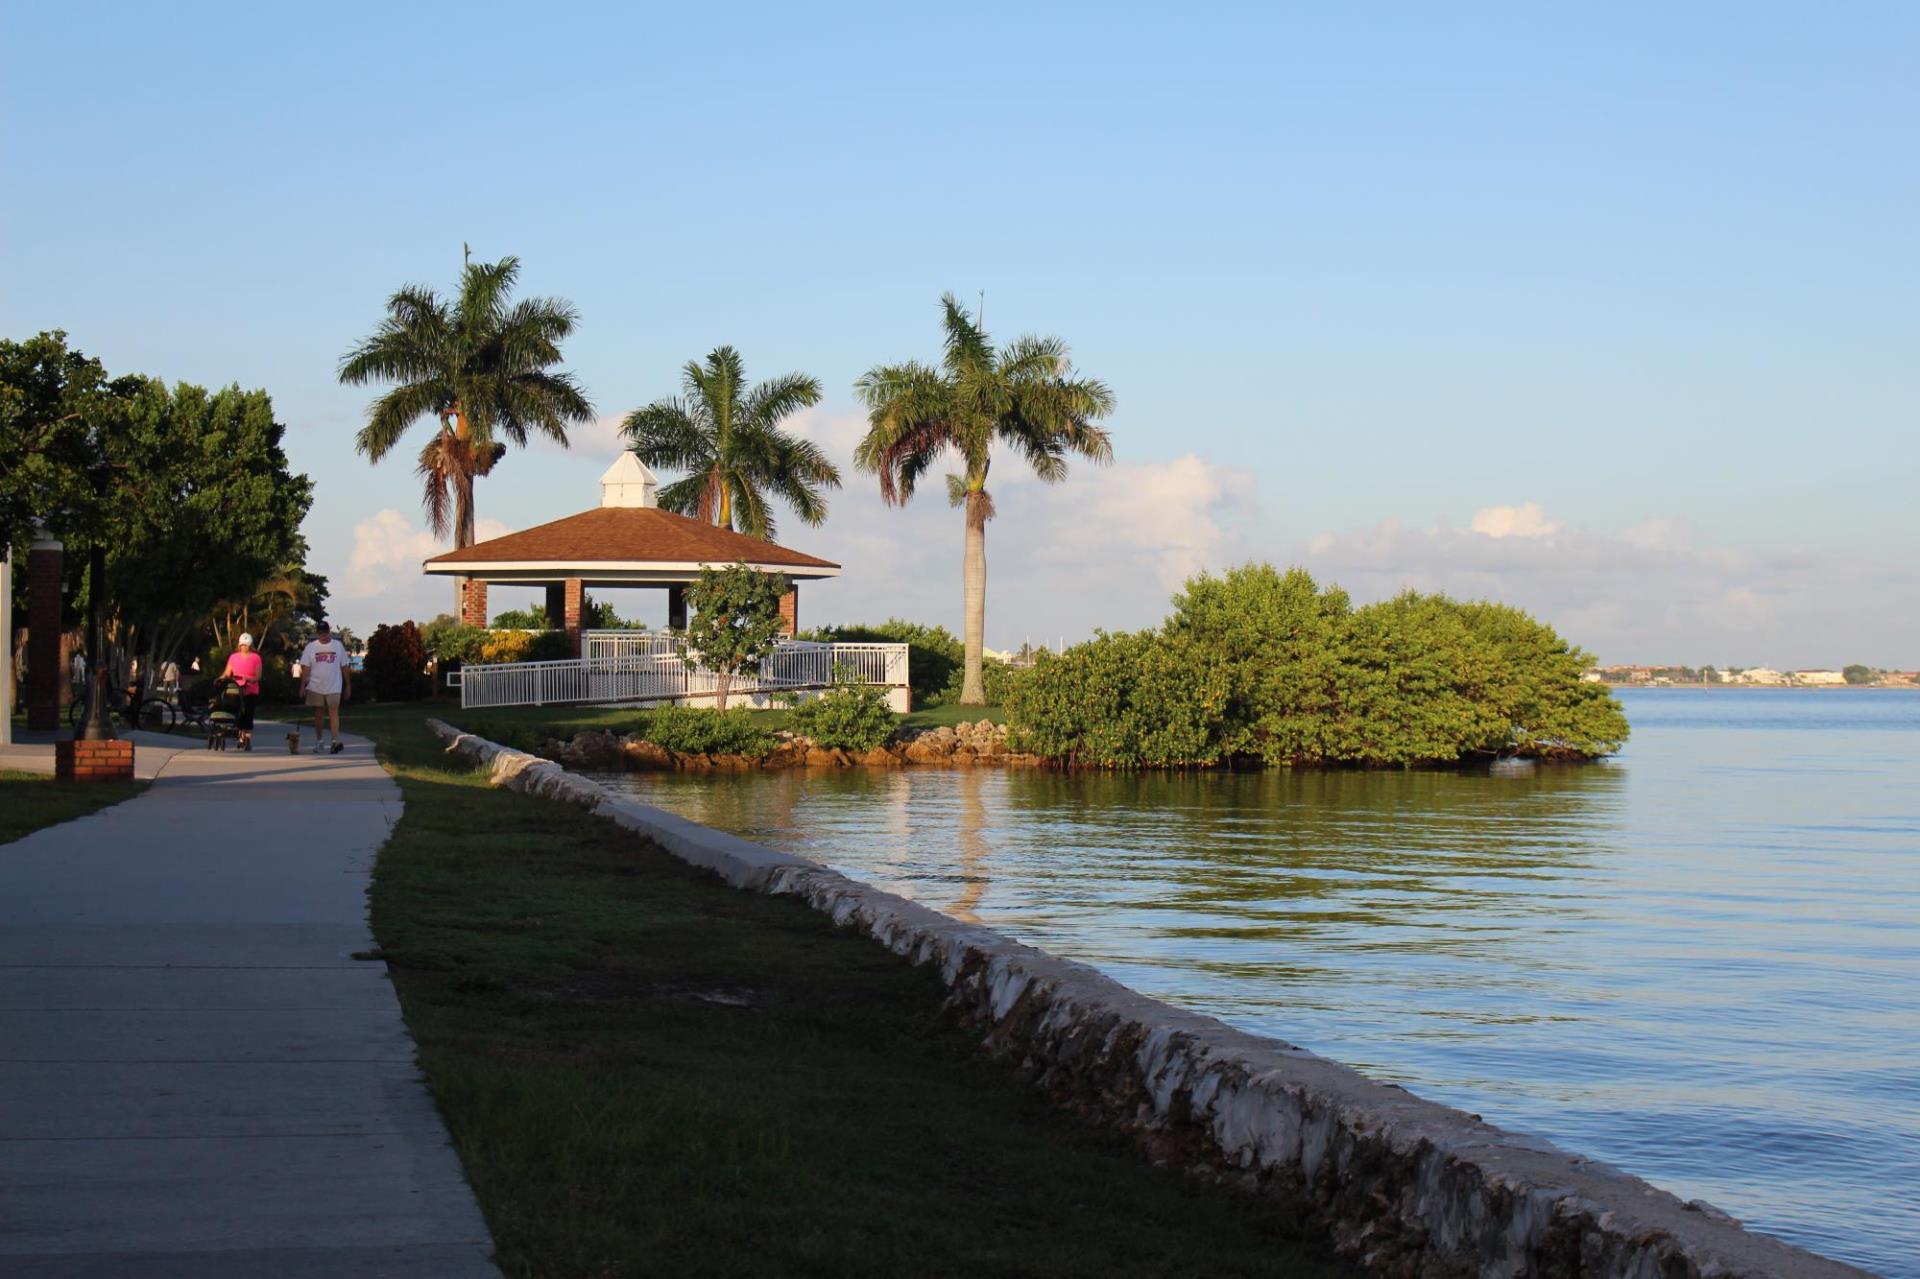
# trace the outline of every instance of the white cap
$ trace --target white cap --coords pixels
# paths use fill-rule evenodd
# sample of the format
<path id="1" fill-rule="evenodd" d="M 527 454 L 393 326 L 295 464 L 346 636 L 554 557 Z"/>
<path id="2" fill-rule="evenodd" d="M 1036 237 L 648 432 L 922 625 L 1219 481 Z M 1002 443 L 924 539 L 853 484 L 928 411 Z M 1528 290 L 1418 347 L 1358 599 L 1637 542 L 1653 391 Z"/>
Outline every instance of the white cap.
<path id="1" fill-rule="evenodd" d="M 253 643 L 253 638 L 251 634 L 243 632 L 238 639 L 238 644 L 243 647 L 251 647 Z"/>

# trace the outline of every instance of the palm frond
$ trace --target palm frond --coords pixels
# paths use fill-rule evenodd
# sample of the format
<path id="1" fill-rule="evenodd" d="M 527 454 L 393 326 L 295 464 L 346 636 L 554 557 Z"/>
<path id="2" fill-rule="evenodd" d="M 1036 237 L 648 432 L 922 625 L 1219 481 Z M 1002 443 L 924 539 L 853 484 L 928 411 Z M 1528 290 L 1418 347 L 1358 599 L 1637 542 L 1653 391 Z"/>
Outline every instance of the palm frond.
<path id="1" fill-rule="evenodd" d="M 950 373 L 956 373 L 965 368 L 991 368 L 994 363 L 994 354 L 988 336 L 950 291 L 942 296 L 945 364 Z"/>

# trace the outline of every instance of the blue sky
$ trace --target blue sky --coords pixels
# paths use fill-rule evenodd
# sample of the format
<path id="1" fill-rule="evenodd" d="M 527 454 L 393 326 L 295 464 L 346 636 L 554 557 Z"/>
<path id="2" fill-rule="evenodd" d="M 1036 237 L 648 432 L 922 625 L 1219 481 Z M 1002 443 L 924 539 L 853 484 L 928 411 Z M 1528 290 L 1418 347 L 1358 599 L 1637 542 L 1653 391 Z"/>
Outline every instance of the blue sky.
<path id="1" fill-rule="evenodd" d="M 730 341 L 763 376 L 799 368 L 823 379 L 828 401 L 799 426 L 844 457 L 859 430 L 850 384 L 871 363 L 935 353 L 938 294 L 984 295 L 991 330 L 1056 332 L 1117 392 L 1116 467 L 1048 492 L 999 470 L 1001 518 L 991 530 L 990 644 L 1151 623 L 1185 572 L 1256 557 L 1304 563 L 1370 597 L 1407 584 L 1499 596 L 1538 610 L 1603 657 L 1777 664 L 1920 663 L 1913 455 L 1920 317 L 1919 10 L 1910 6 L 1622 5 L 1584 12 L 1513 6 L 856 7 L 112 6 L 12 6 L 0 18 L 0 334 L 60 327 L 113 369 L 268 387 L 320 492 L 307 534 L 350 625 L 429 613 L 447 592 L 410 569 L 425 544 L 411 471 L 399 455 L 374 469 L 351 451 L 366 392 L 334 385 L 334 365 L 401 282 L 452 283 L 461 251 L 521 257 L 526 290 L 571 298 L 584 317 L 568 357 L 608 419 L 674 389 L 681 362 Z M 959 521 L 937 500 L 889 513 L 851 468 L 828 525 L 784 540 L 846 562 L 847 577 L 802 599 L 807 622 L 898 614 L 957 622 Z M 518 455 L 479 488 L 481 518 L 517 528 L 588 506 L 615 443 L 602 428 L 573 451 Z"/>

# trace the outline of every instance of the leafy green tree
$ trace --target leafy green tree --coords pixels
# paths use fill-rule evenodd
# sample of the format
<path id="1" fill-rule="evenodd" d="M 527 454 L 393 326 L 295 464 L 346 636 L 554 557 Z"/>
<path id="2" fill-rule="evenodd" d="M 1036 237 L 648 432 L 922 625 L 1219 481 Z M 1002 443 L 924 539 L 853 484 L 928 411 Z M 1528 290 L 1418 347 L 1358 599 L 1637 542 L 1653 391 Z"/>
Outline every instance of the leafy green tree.
<path id="1" fill-rule="evenodd" d="M 783 575 L 763 573 L 740 563 L 721 569 L 705 569 L 687 589 L 687 602 L 693 614 L 682 659 L 689 668 L 708 671 L 716 677 L 717 706 L 725 711 L 733 679 L 752 670 L 775 649 L 783 624 L 779 606 L 790 585 Z"/>
<path id="2" fill-rule="evenodd" d="M 1873 669 L 1863 664 L 1855 664 L 1845 666 L 1842 673 L 1847 685 L 1863 685 L 1873 683 L 1876 676 Z"/>
<path id="3" fill-rule="evenodd" d="M 492 624 L 495 629 L 549 630 L 558 628 L 548 616 L 544 603 L 534 603 L 526 608 L 506 610 L 494 616 Z M 595 600 L 589 595 L 583 594 L 582 624 L 585 629 L 638 629 L 638 624 L 620 618 L 612 604 Z"/>
<path id="4" fill-rule="evenodd" d="M 776 525 L 767 505 L 769 495 L 783 499 L 810 527 L 822 524 L 827 511 L 822 489 L 840 487 L 840 473 L 814 444 L 785 433 L 781 421 L 822 398 L 818 380 L 796 372 L 748 387 L 742 356 L 732 346 L 720 346 L 704 362 L 689 361 L 682 370 L 683 397 L 662 399 L 629 414 L 622 428 L 637 457 L 648 466 L 690 472 L 658 492 L 662 508 L 770 541 Z"/>
<path id="5" fill-rule="evenodd" d="M 942 299 L 946 348 L 939 368 L 912 361 L 874 367 L 859 379 L 856 390 L 869 409 L 870 429 L 855 452 L 856 465 L 878 476 L 881 495 L 889 505 L 902 505 L 912 497 L 920 479 L 941 455 L 952 451 L 961 467 L 947 482 L 949 502 L 965 512 L 964 599 L 964 660 L 961 705 L 981 705 L 986 700 L 982 671 L 986 579 L 985 528 L 995 511 L 987 485 L 995 441 L 1014 449 L 1045 483 L 1065 479 L 1071 454 L 1104 464 L 1112 458 L 1110 435 L 1096 423 L 1113 411 L 1113 395 L 1101 381 L 1074 376 L 1066 343 L 1054 337 L 1023 336 L 996 350 L 976 320 L 949 294 Z"/>
<path id="6" fill-rule="evenodd" d="M 69 579 L 86 608 L 96 708 L 117 671 L 108 658 L 110 642 L 123 656 L 145 651 L 149 668 L 193 630 L 212 628 L 223 601 L 252 600 L 280 569 L 300 563 L 306 548 L 298 529 L 311 501 L 311 482 L 290 472 L 281 443 L 284 433 L 265 392 L 227 388 L 217 392 L 135 376 L 109 379 L 99 363 L 67 348 L 64 334 L 50 331 L 24 343 L 0 342 L 0 445 L 10 465 L 0 480 L 0 510 L 10 541 L 24 535 L 27 519 L 38 518 L 77 551 Z M 94 714 L 89 732 L 105 732 L 105 716 Z"/>
<path id="7" fill-rule="evenodd" d="M 451 523 L 456 550 L 475 541 L 474 482 L 499 463 L 508 442 L 524 447 L 535 433 L 565 447 L 569 427 L 592 420 L 592 407 L 572 374 L 554 369 L 563 360 L 560 345 L 574 330 L 578 316 L 571 303 L 551 298 L 510 299 L 519 271 L 518 258 L 506 257 L 495 263 L 466 263 L 457 296 L 449 303 L 424 286 L 409 285 L 392 294 L 379 329 L 341 358 L 338 377 L 344 384 L 394 383 L 370 407 L 355 447 L 375 463 L 386 457 L 416 421 L 428 420 L 438 428 L 420 452 L 417 469 L 423 481 L 423 503 L 432 532 L 443 536 Z"/>

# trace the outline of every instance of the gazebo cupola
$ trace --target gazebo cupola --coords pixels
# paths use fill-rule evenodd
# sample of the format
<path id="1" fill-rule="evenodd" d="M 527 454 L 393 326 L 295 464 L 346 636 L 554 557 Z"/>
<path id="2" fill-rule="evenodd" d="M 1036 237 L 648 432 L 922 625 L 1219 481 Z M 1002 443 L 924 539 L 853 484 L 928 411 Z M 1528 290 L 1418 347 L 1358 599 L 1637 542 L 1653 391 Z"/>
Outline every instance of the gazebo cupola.
<path id="1" fill-rule="evenodd" d="M 687 625 L 684 589 L 704 569 L 742 563 L 765 572 L 783 574 L 793 585 L 781 604 L 789 635 L 797 629 L 797 581 L 838 577 L 840 565 L 659 508 L 657 478 L 633 453 L 624 452 L 600 478 L 601 499 L 599 507 L 434 557 L 422 564 L 424 573 L 466 579 L 461 601 L 461 621 L 481 627 L 488 622 L 487 586 L 492 583 L 546 587 L 547 617 L 572 635 L 578 655 L 585 592 L 589 589 L 654 586 L 668 592 L 668 626 L 678 629 Z"/>
<path id="2" fill-rule="evenodd" d="M 657 497 L 658 480 L 654 473 L 631 452 L 624 452 L 601 477 L 602 507 L 617 508 L 654 508 L 658 506 Z"/>

